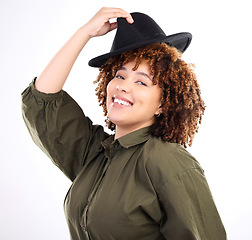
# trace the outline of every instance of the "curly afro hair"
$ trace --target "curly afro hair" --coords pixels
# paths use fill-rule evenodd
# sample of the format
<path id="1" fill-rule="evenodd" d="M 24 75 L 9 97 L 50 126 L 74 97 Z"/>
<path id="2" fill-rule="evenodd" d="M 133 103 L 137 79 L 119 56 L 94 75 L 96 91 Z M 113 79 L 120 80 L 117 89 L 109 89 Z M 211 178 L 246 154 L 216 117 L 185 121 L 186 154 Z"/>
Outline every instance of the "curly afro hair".
<path id="1" fill-rule="evenodd" d="M 191 146 L 195 134 L 198 130 L 198 128 L 205 110 L 205 104 L 201 97 L 201 91 L 194 72 L 192 64 L 188 64 L 181 59 L 181 53 L 174 47 L 169 46 L 164 43 L 156 43 L 127 52 L 117 56 L 109 58 L 105 64 L 99 69 L 100 72 L 95 83 L 97 83 L 96 93 L 99 103 L 103 107 L 104 115 L 107 116 L 106 99 L 107 92 L 106 91 L 108 83 L 115 77 L 117 71 L 125 64 L 132 61 L 136 62 L 133 70 L 137 69 L 141 62 L 141 60 L 145 60 L 149 64 L 151 73 L 153 76 L 153 84 L 158 84 L 163 91 L 161 100 L 162 108 L 162 113 L 151 127 L 151 133 L 153 136 L 160 137 L 165 141 L 182 144 L 184 147 Z M 109 129 L 114 130 L 115 126 L 108 118 L 106 121 Z"/>

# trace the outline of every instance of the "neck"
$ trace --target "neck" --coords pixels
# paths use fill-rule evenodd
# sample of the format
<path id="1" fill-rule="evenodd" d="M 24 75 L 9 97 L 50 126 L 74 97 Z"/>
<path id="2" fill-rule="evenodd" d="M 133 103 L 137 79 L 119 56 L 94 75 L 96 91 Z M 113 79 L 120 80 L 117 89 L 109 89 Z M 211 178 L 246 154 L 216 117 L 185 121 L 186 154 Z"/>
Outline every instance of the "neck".
<path id="1" fill-rule="evenodd" d="M 115 135 L 114 139 L 117 139 L 130 133 L 131 132 L 133 132 L 126 129 L 122 129 L 117 127 L 116 126 Z"/>

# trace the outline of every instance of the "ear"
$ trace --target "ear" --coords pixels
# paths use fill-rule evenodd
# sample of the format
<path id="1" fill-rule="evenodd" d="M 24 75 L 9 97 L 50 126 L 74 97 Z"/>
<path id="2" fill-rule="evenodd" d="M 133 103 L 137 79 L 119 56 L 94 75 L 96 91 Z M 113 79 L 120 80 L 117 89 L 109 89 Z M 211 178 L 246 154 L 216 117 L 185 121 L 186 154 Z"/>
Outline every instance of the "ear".
<path id="1" fill-rule="evenodd" d="M 162 114 L 163 110 L 161 104 L 160 104 L 156 112 L 155 111 L 155 116 L 158 116 L 159 118 L 160 114 Z"/>

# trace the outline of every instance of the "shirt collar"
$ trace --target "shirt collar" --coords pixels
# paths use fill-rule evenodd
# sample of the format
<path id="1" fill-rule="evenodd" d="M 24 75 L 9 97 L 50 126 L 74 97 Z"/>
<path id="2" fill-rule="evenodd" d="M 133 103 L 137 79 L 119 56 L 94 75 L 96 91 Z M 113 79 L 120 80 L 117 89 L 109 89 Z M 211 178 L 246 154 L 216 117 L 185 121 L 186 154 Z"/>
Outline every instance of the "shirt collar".
<path id="1" fill-rule="evenodd" d="M 127 148 L 140 144 L 146 141 L 150 138 L 150 127 L 146 127 L 141 129 L 140 129 L 130 133 L 117 139 L 114 142 L 114 136 L 115 135 L 111 136 L 104 141 L 103 140 L 102 144 L 105 149 L 109 148 L 111 144 L 115 144 L 114 145 L 119 143 L 122 147 Z"/>
<path id="2" fill-rule="evenodd" d="M 146 141 L 150 138 L 150 127 L 147 127 L 140 129 L 130 133 L 117 139 L 121 146 L 125 148 L 129 148 L 136 145 L 140 144 Z"/>

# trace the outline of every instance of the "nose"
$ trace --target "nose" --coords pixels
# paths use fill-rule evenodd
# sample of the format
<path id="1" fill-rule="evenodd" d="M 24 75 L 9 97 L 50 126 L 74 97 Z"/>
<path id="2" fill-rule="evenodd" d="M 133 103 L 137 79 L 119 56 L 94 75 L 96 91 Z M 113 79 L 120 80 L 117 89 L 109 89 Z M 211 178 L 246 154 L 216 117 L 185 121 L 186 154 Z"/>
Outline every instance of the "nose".
<path id="1" fill-rule="evenodd" d="M 116 85 L 116 90 L 120 92 L 125 92 L 126 93 L 130 92 L 130 85 L 128 81 L 124 80 L 125 81 L 122 81 Z"/>

